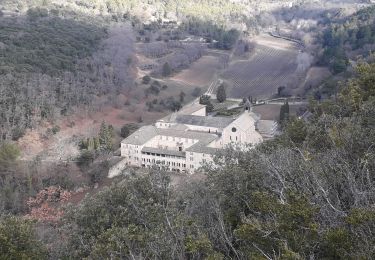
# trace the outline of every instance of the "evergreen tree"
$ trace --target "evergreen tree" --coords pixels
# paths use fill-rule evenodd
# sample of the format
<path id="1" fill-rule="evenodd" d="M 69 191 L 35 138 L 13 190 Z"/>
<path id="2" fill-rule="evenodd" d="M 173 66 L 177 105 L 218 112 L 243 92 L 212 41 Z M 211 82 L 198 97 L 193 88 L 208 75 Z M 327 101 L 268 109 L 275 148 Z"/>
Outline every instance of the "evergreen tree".
<path id="1" fill-rule="evenodd" d="M 94 138 L 88 138 L 88 150 L 95 150 Z"/>
<path id="2" fill-rule="evenodd" d="M 113 134 L 114 136 L 113 129 L 113 128 L 110 124 L 109 126 L 103 121 L 100 128 L 99 137 L 99 142 L 102 148 L 103 148 L 106 150 L 111 150 L 113 145 L 112 140 Z"/>
<path id="3" fill-rule="evenodd" d="M 128 126 L 129 125 L 124 125 L 121 129 L 120 133 L 121 137 L 126 138 L 130 135 L 130 130 Z"/>
<path id="4" fill-rule="evenodd" d="M 224 84 L 222 84 L 218 87 L 217 94 L 217 100 L 221 103 L 225 101 L 226 99 L 226 92 Z"/>
<path id="5" fill-rule="evenodd" d="M 186 95 L 183 91 L 181 91 L 179 96 L 180 98 L 180 102 L 183 103 L 184 101 L 184 99 Z"/>
<path id="6" fill-rule="evenodd" d="M 166 62 L 163 66 L 162 71 L 162 75 L 163 77 L 167 77 L 171 75 L 172 71 L 172 70 L 168 62 Z"/>
<path id="7" fill-rule="evenodd" d="M 34 228 L 31 222 L 17 217 L 11 216 L 13 217 L 7 217 L 0 219 L 0 259 L 47 259 L 47 251 L 41 243 L 36 239 Z"/>
<path id="8" fill-rule="evenodd" d="M 206 105 L 206 111 L 208 112 L 212 112 L 214 109 L 214 107 L 210 100 L 210 97 L 206 95 L 202 95 L 200 98 L 200 99 L 199 103 L 205 105 Z"/>
<path id="9" fill-rule="evenodd" d="M 96 150 L 100 148 L 100 144 L 99 137 L 94 137 L 94 149 Z"/>
<path id="10" fill-rule="evenodd" d="M 289 116 L 289 105 L 287 100 L 280 108 L 280 110 L 279 121 L 282 126 L 284 125 L 287 120 L 288 122 Z"/>

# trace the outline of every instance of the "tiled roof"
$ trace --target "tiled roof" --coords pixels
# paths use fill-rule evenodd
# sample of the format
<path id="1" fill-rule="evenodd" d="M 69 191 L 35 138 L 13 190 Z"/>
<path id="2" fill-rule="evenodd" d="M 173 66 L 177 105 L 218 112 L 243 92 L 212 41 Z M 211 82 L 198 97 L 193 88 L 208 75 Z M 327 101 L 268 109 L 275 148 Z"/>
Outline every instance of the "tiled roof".
<path id="1" fill-rule="evenodd" d="M 258 120 L 256 124 L 257 130 L 262 136 L 263 138 L 267 139 L 272 138 L 277 134 L 278 130 L 278 125 L 276 121 L 270 120 Z"/>
<path id="2" fill-rule="evenodd" d="M 213 140 L 219 137 L 214 134 L 207 133 L 194 131 L 189 131 L 183 130 L 179 130 L 173 127 L 164 129 L 162 128 L 157 128 L 154 126 L 144 126 L 134 133 L 122 141 L 122 143 L 127 144 L 138 145 L 142 145 L 156 136 L 160 135 L 172 137 L 186 138 L 190 139 L 203 140 Z"/>
<path id="3" fill-rule="evenodd" d="M 192 125 L 210 127 L 220 128 L 224 128 L 230 124 L 235 120 L 234 118 L 224 117 L 216 117 L 206 116 L 206 117 L 190 115 L 177 115 L 176 120 L 175 122 L 181 124 Z"/>
<path id="4" fill-rule="evenodd" d="M 122 141 L 122 143 L 134 145 L 142 145 L 157 135 L 157 129 L 155 126 L 149 125 L 151 126 L 144 126 L 139 129 L 128 137 Z"/>

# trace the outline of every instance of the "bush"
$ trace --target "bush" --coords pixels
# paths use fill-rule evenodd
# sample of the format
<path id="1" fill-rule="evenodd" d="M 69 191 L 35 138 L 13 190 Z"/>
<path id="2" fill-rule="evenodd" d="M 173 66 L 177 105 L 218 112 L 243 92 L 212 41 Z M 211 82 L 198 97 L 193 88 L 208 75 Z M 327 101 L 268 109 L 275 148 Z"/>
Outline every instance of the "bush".
<path id="1" fill-rule="evenodd" d="M 130 124 L 125 124 L 121 129 L 120 133 L 121 137 L 126 138 L 131 134 L 136 131 L 139 127 L 137 124 L 132 124 L 132 123 Z"/>
<path id="2" fill-rule="evenodd" d="M 28 221 L 21 218 L 11 216 L 13 217 L 7 217 L 0 219 L 0 251 L 1 259 L 47 259 L 47 251 L 44 247 L 38 240 L 35 233 L 34 228 L 31 221 Z"/>
<path id="3" fill-rule="evenodd" d="M 151 80 L 151 77 L 147 75 L 142 78 L 142 83 L 145 84 L 149 84 Z"/>
<path id="4" fill-rule="evenodd" d="M 95 152 L 87 150 L 83 150 L 80 155 L 77 159 L 77 164 L 81 169 L 85 169 L 86 168 L 93 163 L 93 162 L 95 158 Z"/>
<path id="5" fill-rule="evenodd" d="M 55 134 L 59 132 L 61 128 L 60 127 L 56 125 L 57 126 L 53 126 L 52 129 L 51 128 L 53 134 Z"/>
<path id="6" fill-rule="evenodd" d="M 15 127 L 17 128 L 13 129 L 12 134 L 12 139 L 13 141 L 17 141 L 19 138 L 23 137 L 25 133 L 25 129 L 20 127 Z"/>
<path id="7" fill-rule="evenodd" d="M 162 70 L 162 75 L 163 77 L 167 77 L 171 75 L 172 71 L 172 70 L 168 62 L 164 63 Z"/>

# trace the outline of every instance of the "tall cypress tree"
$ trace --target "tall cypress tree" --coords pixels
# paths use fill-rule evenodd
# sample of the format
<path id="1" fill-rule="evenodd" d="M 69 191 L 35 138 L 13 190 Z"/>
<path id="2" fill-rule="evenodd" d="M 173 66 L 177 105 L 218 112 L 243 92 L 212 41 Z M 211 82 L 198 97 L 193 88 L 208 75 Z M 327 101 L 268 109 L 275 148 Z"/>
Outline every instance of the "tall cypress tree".
<path id="1" fill-rule="evenodd" d="M 289 105 L 287 100 L 280 108 L 279 122 L 280 122 L 282 126 L 285 122 L 289 120 Z"/>
<path id="2" fill-rule="evenodd" d="M 225 89 L 224 84 L 222 84 L 218 87 L 217 94 L 217 100 L 221 103 L 225 101 L 226 99 L 226 93 Z"/>

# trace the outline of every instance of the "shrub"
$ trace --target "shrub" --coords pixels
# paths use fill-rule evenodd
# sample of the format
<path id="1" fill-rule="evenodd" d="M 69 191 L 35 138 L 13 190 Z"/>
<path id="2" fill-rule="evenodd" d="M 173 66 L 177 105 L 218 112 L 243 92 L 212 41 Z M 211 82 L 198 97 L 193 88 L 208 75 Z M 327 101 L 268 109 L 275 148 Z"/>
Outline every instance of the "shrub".
<path id="1" fill-rule="evenodd" d="M 164 63 L 162 70 L 162 75 L 163 77 L 167 77 L 171 75 L 172 71 L 172 70 L 168 62 Z"/>
<path id="2" fill-rule="evenodd" d="M 149 84 L 151 80 L 150 76 L 147 75 L 142 78 L 142 83 L 145 84 Z"/>

